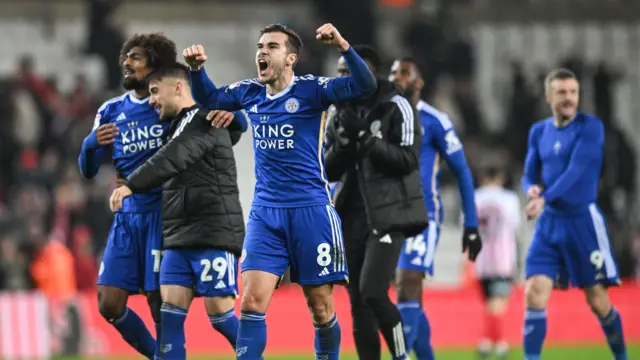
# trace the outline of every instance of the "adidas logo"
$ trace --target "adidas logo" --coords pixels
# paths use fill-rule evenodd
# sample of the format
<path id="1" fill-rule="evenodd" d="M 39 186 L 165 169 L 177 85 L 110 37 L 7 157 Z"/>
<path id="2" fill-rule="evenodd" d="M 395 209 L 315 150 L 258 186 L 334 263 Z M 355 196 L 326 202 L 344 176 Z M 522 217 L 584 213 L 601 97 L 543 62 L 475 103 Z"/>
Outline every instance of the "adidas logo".
<path id="1" fill-rule="evenodd" d="M 215 289 L 221 289 L 226 287 L 226 284 L 221 280 L 216 284 Z"/>
<path id="2" fill-rule="evenodd" d="M 247 112 L 254 113 L 258 113 L 258 110 L 257 105 L 252 106 L 249 110 L 248 108 Z"/>
<path id="3" fill-rule="evenodd" d="M 382 243 L 386 243 L 390 244 L 392 243 L 392 239 L 391 238 L 388 234 L 380 238 L 379 242 Z"/>
<path id="4" fill-rule="evenodd" d="M 245 346 L 237 349 L 236 352 L 237 357 L 239 357 L 247 353 L 249 347 Z"/>
<path id="5" fill-rule="evenodd" d="M 327 268 L 325 267 L 319 274 L 320 277 L 324 276 L 329 275 L 329 272 Z"/>
<path id="6" fill-rule="evenodd" d="M 122 121 L 126 120 L 126 115 L 124 113 L 120 113 L 118 117 L 117 116 L 116 121 Z"/>

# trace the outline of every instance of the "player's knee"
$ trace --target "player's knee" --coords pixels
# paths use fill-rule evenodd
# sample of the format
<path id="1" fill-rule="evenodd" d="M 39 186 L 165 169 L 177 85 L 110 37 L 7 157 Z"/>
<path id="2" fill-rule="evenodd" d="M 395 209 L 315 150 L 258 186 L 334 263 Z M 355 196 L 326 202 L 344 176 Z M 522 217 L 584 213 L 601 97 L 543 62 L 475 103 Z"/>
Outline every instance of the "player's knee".
<path id="1" fill-rule="evenodd" d="M 609 297 L 606 288 L 600 284 L 596 286 L 585 289 L 585 294 L 587 302 L 591 309 L 595 314 L 601 318 L 603 318 L 608 315 L 611 309 L 611 305 Z"/>
<path id="2" fill-rule="evenodd" d="M 332 287 L 327 285 L 321 286 L 305 287 L 304 290 L 307 305 L 312 316 L 314 323 L 320 324 L 324 324 L 330 321 L 334 314 L 334 309 Z"/>
<path id="3" fill-rule="evenodd" d="M 403 301 L 420 300 L 422 293 L 422 288 L 423 274 L 419 272 L 415 271 L 402 270 L 398 270 L 396 281 L 396 290 L 398 294 L 398 300 Z"/>
<path id="4" fill-rule="evenodd" d="M 98 293 L 98 304 L 100 315 L 108 321 L 112 321 L 119 318 L 125 311 L 126 309 L 127 296 L 115 291 L 110 291 L 106 289 L 101 289 Z"/>
<path id="5" fill-rule="evenodd" d="M 527 308 L 542 309 L 546 308 L 549 298 L 553 288 L 553 280 L 545 276 L 535 276 L 528 278 L 525 284 L 525 299 Z"/>
<path id="6" fill-rule="evenodd" d="M 269 297 L 259 293 L 255 292 L 249 292 L 244 293 L 242 297 L 241 306 L 241 310 L 246 311 L 250 311 L 262 313 L 265 313 L 267 309 L 269 301 Z"/>
<path id="7" fill-rule="evenodd" d="M 147 294 L 147 302 L 151 312 L 154 322 L 157 324 L 161 322 L 161 310 L 162 300 L 159 292 L 151 292 Z"/>

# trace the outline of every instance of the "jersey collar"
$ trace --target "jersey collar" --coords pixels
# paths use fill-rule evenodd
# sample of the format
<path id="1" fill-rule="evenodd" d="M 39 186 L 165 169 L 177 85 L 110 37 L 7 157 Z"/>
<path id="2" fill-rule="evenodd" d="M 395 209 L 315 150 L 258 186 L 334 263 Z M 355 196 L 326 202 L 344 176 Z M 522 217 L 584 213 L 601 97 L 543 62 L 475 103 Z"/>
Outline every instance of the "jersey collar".
<path id="1" fill-rule="evenodd" d="M 130 100 L 135 103 L 139 104 L 143 104 L 148 102 L 149 101 L 149 97 L 142 99 L 137 98 L 133 93 L 133 91 L 132 91 L 128 93 L 129 97 Z"/>
<path id="2" fill-rule="evenodd" d="M 295 74 L 292 74 L 292 78 L 290 83 L 287 88 L 286 88 L 280 92 L 273 95 L 271 95 L 267 92 L 267 88 L 265 85 L 265 89 L 266 97 L 269 100 L 274 100 L 279 98 L 285 95 L 291 90 L 295 83 L 296 79 L 296 78 Z"/>

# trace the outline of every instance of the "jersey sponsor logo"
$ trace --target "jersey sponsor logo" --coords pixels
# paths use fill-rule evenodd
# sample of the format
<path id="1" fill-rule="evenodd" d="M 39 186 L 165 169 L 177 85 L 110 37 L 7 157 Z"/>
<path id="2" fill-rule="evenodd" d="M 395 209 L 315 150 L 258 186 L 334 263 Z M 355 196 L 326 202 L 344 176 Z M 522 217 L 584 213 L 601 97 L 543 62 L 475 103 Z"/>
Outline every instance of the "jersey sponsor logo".
<path id="1" fill-rule="evenodd" d="M 291 98 L 287 100 L 285 104 L 285 108 L 288 113 L 294 113 L 298 111 L 300 107 L 299 101 L 298 100 L 294 98 Z"/>
<path id="2" fill-rule="evenodd" d="M 447 154 L 451 154 L 456 152 L 462 149 L 462 144 L 461 142 L 453 130 L 451 130 L 445 135 L 445 139 L 447 146 L 446 152 Z"/>
<path id="3" fill-rule="evenodd" d="M 252 125 L 253 131 L 253 135 L 255 143 L 255 148 L 263 150 L 287 150 L 294 149 L 294 140 L 295 130 L 292 124 L 276 124 L 272 125 L 268 124 L 260 124 L 258 125 Z"/>
<path id="4" fill-rule="evenodd" d="M 123 147 L 122 150 L 123 154 L 132 154 L 149 150 L 156 150 L 164 145 L 163 138 L 164 132 L 163 125 L 157 124 L 150 126 L 138 127 L 138 122 L 131 122 L 127 124 L 128 129 L 122 132 L 121 133 L 121 142 Z"/>

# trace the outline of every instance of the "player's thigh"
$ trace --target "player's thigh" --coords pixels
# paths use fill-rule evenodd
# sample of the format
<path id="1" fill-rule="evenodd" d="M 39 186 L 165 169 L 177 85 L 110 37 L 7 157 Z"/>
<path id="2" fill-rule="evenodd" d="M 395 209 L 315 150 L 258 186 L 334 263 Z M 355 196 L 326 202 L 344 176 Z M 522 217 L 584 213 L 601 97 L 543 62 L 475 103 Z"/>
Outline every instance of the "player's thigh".
<path id="1" fill-rule="evenodd" d="M 236 296 L 232 295 L 226 295 L 228 296 L 205 297 L 204 302 L 205 309 L 208 315 L 211 316 L 219 315 L 227 313 L 231 310 L 234 309 Z M 211 320 L 212 322 L 217 321 L 224 321 L 228 319 L 226 316 L 219 319 Z M 235 316 L 235 313 L 229 313 L 228 316 L 230 317 Z"/>
<path id="2" fill-rule="evenodd" d="M 182 307 L 186 309 L 185 304 L 189 305 L 193 296 L 194 278 L 194 274 L 191 267 L 189 249 L 168 249 L 164 251 L 164 256 L 160 266 L 160 285 L 162 300 L 173 305 Z"/>
<path id="3" fill-rule="evenodd" d="M 190 259 L 191 267 L 195 277 L 195 287 L 197 295 L 207 298 L 228 297 L 236 297 L 238 293 L 237 277 L 238 259 L 235 255 L 227 251 L 216 249 L 200 249 L 196 250 L 192 250 Z"/>
<path id="4" fill-rule="evenodd" d="M 341 227 L 341 221 L 333 206 L 315 206 L 289 209 L 291 216 L 291 231 L 288 246 L 291 257 L 291 280 L 302 285 L 317 285 L 337 283 L 346 283 L 348 279 L 347 263 Z"/>
<path id="5" fill-rule="evenodd" d="M 562 245 L 568 272 L 574 285 L 580 287 L 590 287 L 598 284 L 611 285 L 617 285 L 619 281 L 619 275 L 616 263 L 613 256 L 604 219 L 594 204 L 588 213 L 570 218 L 566 223 L 566 237 Z"/>
<path id="6" fill-rule="evenodd" d="M 410 270 L 423 272 L 427 277 L 433 277 L 433 268 L 435 255 L 439 238 L 440 230 L 438 224 L 434 221 L 430 221 L 428 228 L 424 232 L 413 237 L 407 238 L 404 243 L 398 262 L 398 269 Z"/>
<path id="7" fill-rule="evenodd" d="M 389 287 L 394 276 L 394 272 L 398 259 L 399 255 L 404 243 L 404 236 L 398 232 L 384 235 L 377 235 L 371 234 L 368 240 L 362 272 L 360 278 L 360 292 L 364 298 L 378 296 L 382 293 L 386 294 Z"/>
<path id="8" fill-rule="evenodd" d="M 496 277 L 494 278 L 486 278 L 481 280 L 481 285 L 486 304 L 489 311 L 494 312 L 498 312 L 503 311 L 507 301 L 511 293 L 513 281 L 511 279 Z"/>
<path id="9" fill-rule="evenodd" d="M 527 253 L 525 261 L 525 276 L 527 279 L 535 276 L 544 276 L 554 280 L 562 271 L 564 264 L 562 252 L 558 245 L 552 241 L 554 234 L 554 229 L 552 220 L 547 217 L 543 214 L 538 220 L 535 227 L 532 240 Z"/>
<path id="10" fill-rule="evenodd" d="M 116 213 L 110 230 L 99 271 L 98 280 L 98 285 L 108 287 L 112 287 L 122 289 L 132 293 L 137 293 L 140 289 L 143 279 L 143 274 L 140 273 L 139 262 L 140 251 L 131 227 L 129 223 L 136 219 L 129 213 Z"/>
<path id="11" fill-rule="evenodd" d="M 247 225 L 247 228 L 240 261 L 242 272 L 249 271 L 259 271 L 271 273 L 278 277 L 282 277 L 289 265 L 289 255 L 286 244 L 286 232 L 285 225 L 288 224 L 287 209 L 272 208 L 255 206 L 250 209 Z"/>
<path id="12" fill-rule="evenodd" d="M 141 215 L 141 222 L 145 225 L 138 230 L 140 241 L 145 244 L 144 249 L 144 254 L 142 257 L 145 261 L 141 264 L 144 274 L 143 290 L 147 292 L 159 291 L 159 285 L 160 267 L 162 256 L 162 212 L 149 212 Z"/>

